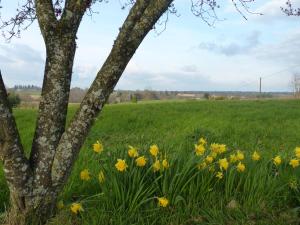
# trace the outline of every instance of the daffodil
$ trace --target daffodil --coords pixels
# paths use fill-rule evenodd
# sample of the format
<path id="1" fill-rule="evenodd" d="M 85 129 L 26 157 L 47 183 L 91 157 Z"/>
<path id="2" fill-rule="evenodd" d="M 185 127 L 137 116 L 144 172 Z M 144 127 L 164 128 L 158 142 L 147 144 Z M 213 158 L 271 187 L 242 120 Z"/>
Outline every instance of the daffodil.
<path id="1" fill-rule="evenodd" d="M 211 151 L 217 154 L 219 153 L 219 145 L 215 143 L 212 143 L 210 146 Z"/>
<path id="2" fill-rule="evenodd" d="M 218 179 L 222 179 L 223 177 L 223 173 L 221 172 L 217 172 L 216 176 Z"/>
<path id="3" fill-rule="evenodd" d="M 238 150 L 236 154 L 236 156 L 237 160 L 241 161 L 244 160 L 245 156 L 244 157 L 244 153 L 239 150 Z"/>
<path id="4" fill-rule="evenodd" d="M 213 162 L 214 158 L 213 157 L 209 155 L 209 157 L 208 155 L 205 159 L 206 162 L 210 164 L 211 163 Z"/>
<path id="5" fill-rule="evenodd" d="M 119 159 L 117 159 L 117 163 L 115 165 L 116 169 L 121 172 L 123 172 L 127 169 L 128 165 L 127 165 L 125 160 Z"/>
<path id="6" fill-rule="evenodd" d="M 159 150 L 159 149 L 157 145 L 153 145 L 149 147 L 151 148 L 149 150 L 151 155 L 155 157 L 157 157 Z"/>
<path id="7" fill-rule="evenodd" d="M 205 147 L 202 145 L 195 145 L 195 152 L 197 156 L 199 156 L 203 155 L 205 151 Z"/>
<path id="8" fill-rule="evenodd" d="M 199 163 L 197 167 L 198 167 L 199 170 L 205 169 L 207 167 L 207 163 L 205 162 L 201 162 L 203 163 Z"/>
<path id="9" fill-rule="evenodd" d="M 158 200 L 158 204 L 160 207 L 164 207 L 164 208 L 168 206 L 169 202 L 169 200 L 165 197 L 159 197 Z"/>
<path id="10" fill-rule="evenodd" d="M 90 174 L 88 169 L 85 169 L 81 171 L 80 174 L 80 179 L 84 181 L 87 181 L 91 179 Z"/>
<path id="11" fill-rule="evenodd" d="M 213 152 L 209 155 L 215 159 L 217 157 L 217 153 L 215 152 Z"/>
<path id="12" fill-rule="evenodd" d="M 245 170 L 245 165 L 243 163 L 239 162 L 237 166 L 238 167 L 236 167 L 238 172 L 244 172 Z"/>
<path id="13" fill-rule="evenodd" d="M 129 157 L 133 158 L 138 157 L 138 153 L 137 149 L 132 146 L 129 145 L 128 148 L 129 146 L 128 153 Z"/>
<path id="14" fill-rule="evenodd" d="M 134 161 L 136 161 L 136 165 L 139 167 L 144 167 L 146 165 L 147 159 L 146 160 L 145 156 L 141 156 L 139 157 Z"/>
<path id="15" fill-rule="evenodd" d="M 226 146 L 227 145 L 223 144 L 212 143 L 210 147 L 212 152 L 216 153 L 217 154 L 221 154 L 225 152 L 226 152 Z"/>
<path id="16" fill-rule="evenodd" d="M 259 161 L 261 157 L 259 153 L 256 151 L 254 151 L 252 155 L 252 160 L 255 161 Z"/>
<path id="17" fill-rule="evenodd" d="M 101 170 L 98 175 L 98 180 L 100 184 L 101 182 L 101 184 L 105 182 L 105 176 L 103 171 Z"/>
<path id="18" fill-rule="evenodd" d="M 102 152 L 104 148 L 103 147 L 102 143 L 98 141 L 95 141 L 97 142 L 93 144 L 93 151 L 99 154 L 100 153 Z"/>
<path id="19" fill-rule="evenodd" d="M 232 163 L 236 163 L 234 162 L 238 161 L 237 156 L 235 154 L 231 154 L 230 157 L 230 162 Z"/>
<path id="20" fill-rule="evenodd" d="M 168 159 L 164 159 L 162 162 L 162 165 L 164 169 L 168 169 L 169 168 L 169 164 L 167 160 Z"/>
<path id="21" fill-rule="evenodd" d="M 226 145 L 224 144 L 219 144 L 219 154 L 221 154 L 225 152 L 226 152 Z"/>
<path id="22" fill-rule="evenodd" d="M 161 161 L 157 160 L 153 163 L 152 168 L 153 166 L 153 171 L 155 172 L 159 171 L 161 167 L 160 162 Z"/>
<path id="23" fill-rule="evenodd" d="M 273 162 L 276 166 L 280 165 L 282 161 L 280 156 L 277 156 L 273 158 Z"/>
<path id="24" fill-rule="evenodd" d="M 295 155 L 299 160 L 300 158 L 300 147 L 296 147 L 295 150 Z"/>
<path id="25" fill-rule="evenodd" d="M 299 165 L 299 159 L 291 159 L 289 163 L 289 165 L 290 165 L 294 168 L 298 167 Z"/>
<path id="26" fill-rule="evenodd" d="M 82 205 L 79 203 L 73 203 L 70 208 L 71 210 L 74 214 L 78 214 L 80 212 L 84 211 Z"/>
<path id="27" fill-rule="evenodd" d="M 207 143 L 206 139 L 202 137 L 201 137 L 198 142 L 200 145 L 206 145 Z"/>
<path id="28" fill-rule="evenodd" d="M 220 159 L 219 162 L 220 169 L 223 170 L 223 169 L 226 170 L 228 169 L 229 164 L 226 158 L 222 159 Z"/>

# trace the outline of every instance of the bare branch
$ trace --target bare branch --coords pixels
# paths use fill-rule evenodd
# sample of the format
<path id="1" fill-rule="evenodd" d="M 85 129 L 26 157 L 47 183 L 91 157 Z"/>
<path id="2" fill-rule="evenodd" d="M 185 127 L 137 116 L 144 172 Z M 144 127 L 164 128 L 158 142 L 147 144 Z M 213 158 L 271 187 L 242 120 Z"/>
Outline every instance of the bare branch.
<path id="1" fill-rule="evenodd" d="M 294 8 L 290 0 L 287 0 L 286 5 L 286 7 L 281 7 L 281 9 L 286 15 L 291 16 L 300 16 L 300 7 L 298 8 Z"/>
<path id="2" fill-rule="evenodd" d="M 223 20 L 225 19 L 219 19 L 216 12 L 220 7 L 221 6 L 217 3 L 220 1 L 216 0 L 191 0 L 191 5 L 192 3 L 191 10 L 192 12 L 195 16 L 199 17 L 206 23 L 210 26 L 214 26 L 215 22 L 218 21 Z M 250 8 L 248 4 L 255 1 L 256 0 L 231 0 L 232 3 L 239 14 L 246 20 L 248 20 L 246 16 L 243 12 L 244 9 L 247 13 L 252 14 L 262 15 L 261 13 L 257 13 L 250 10 Z"/>
<path id="3" fill-rule="evenodd" d="M 24 30 L 28 28 L 36 19 L 36 12 L 35 5 L 33 1 L 34 0 L 27 0 L 27 2 L 19 7 L 15 16 L 10 18 L 8 21 L 4 21 L 0 14 L 0 29 L 3 29 L 2 33 L 6 40 L 9 40 L 14 37 L 20 37 L 20 34 L 21 30 Z M 6 29 L 8 30 L 3 30 Z"/>
<path id="4" fill-rule="evenodd" d="M 175 3 L 171 3 L 171 4 L 168 9 L 157 22 L 154 27 L 154 30 L 157 35 L 159 35 L 163 33 L 166 30 L 168 21 L 169 21 L 169 15 L 171 14 L 177 16 L 175 17 L 180 17 L 180 15 L 177 10 L 174 4 Z M 159 32 L 158 27 L 162 27 L 162 28 Z"/>

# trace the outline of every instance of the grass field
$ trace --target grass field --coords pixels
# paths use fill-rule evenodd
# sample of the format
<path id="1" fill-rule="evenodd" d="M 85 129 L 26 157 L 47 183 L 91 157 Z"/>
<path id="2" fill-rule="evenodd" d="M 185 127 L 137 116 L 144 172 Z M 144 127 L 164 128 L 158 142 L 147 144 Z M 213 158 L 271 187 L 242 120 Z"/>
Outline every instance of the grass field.
<path id="1" fill-rule="evenodd" d="M 300 193 L 298 191 L 300 177 L 298 169 L 291 169 L 285 160 L 279 168 L 272 165 L 272 157 L 278 154 L 284 159 L 288 159 L 296 146 L 300 146 L 300 101 L 295 100 L 269 101 L 198 101 L 158 102 L 131 104 L 107 105 L 96 121 L 83 147 L 70 179 L 61 198 L 64 202 L 65 206 L 51 224 L 200 224 L 299 224 Z M 240 149 L 246 154 L 246 173 L 239 174 L 232 168 L 224 173 L 224 178 L 219 181 L 211 171 L 198 170 L 196 166 L 200 159 L 194 156 L 194 145 L 200 137 L 205 137 L 209 143 L 225 143 L 230 151 Z M 170 162 L 170 169 L 154 174 L 150 168 L 132 169 L 134 165 L 127 156 L 128 145 L 136 146 L 145 156 L 151 144 L 157 144 L 163 156 L 167 156 Z M 34 130 L 36 111 L 32 109 L 18 109 L 14 111 L 24 147 L 29 152 Z M 4 210 L 8 200 L 7 190 L 1 169 L 0 176 L 0 212 Z M 124 173 L 117 172 L 114 166 L 117 158 L 125 158 L 129 165 L 128 171 Z M 69 209 L 69 203 L 81 201 L 85 211 L 78 215 L 72 215 Z M 104 152 L 97 156 L 92 150 L 92 144 L 100 139 L 104 146 Z M 171 204 L 165 208 L 157 206 L 156 196 L 167 196 Z M 249 154 L 255 150 L 259 150 L 263 157 L 262 161 L 255 164 L 251 161 Z M 81 170 L 88 168 L 92 175 L 91 181 L 80 181 L 79 176 Z M 96 174 L 101 170 L 105 171 L 105 184 L 99 184 Z M 76 105 L 69 108 L 69 120 L 76 110 Z M 292 179 L 297 187 L 288 188 Z"/>

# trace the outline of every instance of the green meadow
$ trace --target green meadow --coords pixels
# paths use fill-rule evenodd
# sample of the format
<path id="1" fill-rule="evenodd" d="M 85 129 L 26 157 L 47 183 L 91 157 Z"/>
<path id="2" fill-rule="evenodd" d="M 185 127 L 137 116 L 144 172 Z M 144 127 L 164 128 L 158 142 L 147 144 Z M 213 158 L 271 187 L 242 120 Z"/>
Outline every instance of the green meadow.
<path id="1" fill-rule="evenodd" d="M 300 167 L 294 168 L 288 162 L 294 157 L 294 149 L 300 145 L 300 100 L 275 100 L 227 101 L 185 101 L 155 102 L 107 105 L 95 122 L 84 144 L 67 185 L 59 200 L 64 206 L 50 224 L 66 225 L 77 224 L 91 225 L 102 224 L 173 224 L 229 224 L 266 224 L 300 224 Z M 36 109 L 15 109 L 14 112 L 24 148 L 29 153 L 35 125 Z M 245 165 L 245 171 L 239 173 L 236 169 L 237 163 L 229 163 L 229 168 L 221 170 L 218 163 L 218 159 L 225 158 L 229 160 L 230 154 L 235 154 L 237 149 L 243 152 L 246 158 L 240 161 Z M 218 157 L 206 168 L 198 168 L 210 151 L 210 143 L 226 144 L 227 151 Z M 159 148 L 158 160 L 168 159 L 169 168 L 154 172 L 152 166 L 156 159 L 148 153 L 149 147 L 155 143 Z M 0 169 L 0 213 L 5 211 L 8 201 L 8 192 L 1 167 Z M 147 158 L 146 167 L 137 167 L 134 160 L 127 155 L 128 145 L 134 146 L 140 154 Z M 200 137 L 207 139 L 206 151 L 203 156 L 196 156 L 194 149 Z M 117 159 L 124 159 L 129 167 L 123 172 L 118 171 L 115 166 Z M 78 215 L 71 212 L 70 207 L 73 202 L 81 203 L 83 210 Z M 93 151 L 93 145 L 98 140 L 103 144 L 104 150 L 99 155 Z M 86 181 L 80 179 L 80 171 L 88 169 L 91 179 Z M 169 202 L 167 207 L 158 206 L 158 197 L 166 197 Z M 69 106 L 68 122 L 76 112 L 77 106 Z M 258 161 L 252 161 L 251 156 L 254 151 L 258 151 L 262 158 Z M 281 164 L 276 166 L 272 159 L 278 155 L 282 160 Z M 102 170 L 106 181 L 99 182 L 98 175 Z M 216 174 L 221 171 L 223 175 L 222 179 L 217 178 Z"/>

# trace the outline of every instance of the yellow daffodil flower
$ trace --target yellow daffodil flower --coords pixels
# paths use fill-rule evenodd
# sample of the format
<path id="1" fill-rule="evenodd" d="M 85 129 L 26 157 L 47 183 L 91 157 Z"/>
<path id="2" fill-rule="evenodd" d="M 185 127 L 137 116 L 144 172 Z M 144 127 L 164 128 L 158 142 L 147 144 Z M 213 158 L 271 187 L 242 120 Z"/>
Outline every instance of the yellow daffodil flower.
<path id="1" fill-rule="evenodd" d="M 227 170 L 229 166 L 229 164 L 226 158 L 222 159 L 220 159 L 219 162 L 220 169 L 222 170 L 224 170 L 222 169 Z"/>
<path id="2" fill-rule="evenodd" d="M 236 154 L 237 160 L 241 161 L 244 160 L 245 156 L 244 157 L 244 153 L 239 150 L 238 150 Z"/>
<path id="3" fill-rule="evenodd" d="M 169 202 L 169 200 L 167 198 L 163 197 L 159 197 L 158 200 L 158 204 L 160 207 L 164 207 L 164 208 L 168 206 Z"/>
<path id="4" fill-rule="evenodd" d="M 201 137 L 198 142 L 200 145 L 206 145 L 207 143 L 206 139 L 202 137 Z"/>
<path id="5" fill-rule="evenodd" d="M 169 164 L 167 160 L 168 159 L 164 159 L 162 162 L 162 165 L 164 169 L 168 169 L 169 168 Z"/>
<path id="6" fill-rule="evenodd" d="M 91 179 L 90 174 L 88 169 L 85 169 L 81 171 L 80 174 L 80 179 L 84 181 L 89 181 Z"/>
<path id="7" fill-rule="evenodd" d="M 82 205 L 79 203 L 73 203 L 70 208 L 73 213 L 76 214 L 80 213 L 80 212 L 84 211 Z"/>
<path id="8" fill-rule="evenodd" d="M 159 149 L 157 145 L 153 145 L 149 147 L 151 148 L 149 150 L 151 155 L 155 157 L 157 157 L 158 153 L 159 153 Z"/>
<path id="9" fill-rule="evenodd" d="M 205 161 L 209 164 L 213 162 L 214 158 L 211 156 L 207 156 L 205 159 Z"/>
<path id="10" fill-rule="evenodd" d="M 299 165 L 299 159 L 291 159 L 289 163 L 289 165 L 290 165 L 294 168 L 298 167 Z"/>
<path id="11" fill-rule="evenodd" d="M 160 162 L 161 161 L 157 160 L 153 163 L 152 168 L 153 166 L 153 171 L 155 172 L 159 171 L 161 166 L 160 167 Z"/>
<path id="12" fill-rule="evenodd" d="M 128 148 L 129 146 L 128 153 L 129 157 L 133 158 L 138 157 L 138 153 L 137 149 L 132 146 L 129 145 Z"/>
<path id="13" fill-rule="evenodd" d="M 202 145 L 195 145 L 195 152 L 197 156 L 199 156 L 203 155 L 205 151 L 205 147 Z"/>
<path id="14" fill-rule="evenodd" d="M 252 155 L 252 160 L 255 161 L 259 161 L 261 157 L 259 153 L 256 151 L 254 151 Z"/>
<path id="15" fill-rule="evenodd" d="M 138 157 L 135 161 L 136 161 L 136 165 L 139 167 L 144 167 L 146 165 L 147 159 L 146 160 L 145 156 L 140 156 L 142 157 Z"/>
<path id="16" fill-rule="evenodd" d="M 121 172 L 123 172 L 127 169 L 128 165 L 126 164 L 125 160 L 119 159 L 117 159 L 117 163 L 115 165 L 116 169 Z"/>
<path id="17" fill-rule="evenodd" d="M 101 142 L 97 141 L 95 141 L 97 142 L 93 144 L 93 151 L 99 154 L 103 152 L 104 148 L 103 149 L 103 144 Z"/>
<path id="18" fill-rule="evenodd" d="M 300 147 L 296 147 L 295 150 L 295 155 L 299 160 L 300 158 Z"/>
<path id="19" fill-rule="evenodd" d="M 277 156 L 273 158 L 273 163 L 277 166 L 279 166 L 280 165 L 282 161 L 280 156 Z"/>
<path id="20" fill-rule="evenodd" d="M 238 167 L 236 167 L 238 172 L 244 172 L 246 167 L 245 166 L 243 163 L 239 162 L 237 166 Z"/>

